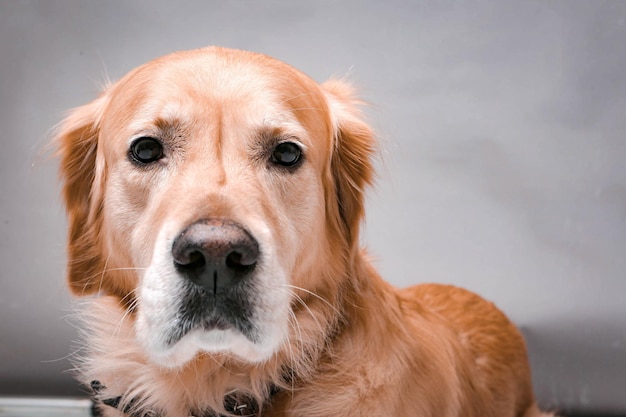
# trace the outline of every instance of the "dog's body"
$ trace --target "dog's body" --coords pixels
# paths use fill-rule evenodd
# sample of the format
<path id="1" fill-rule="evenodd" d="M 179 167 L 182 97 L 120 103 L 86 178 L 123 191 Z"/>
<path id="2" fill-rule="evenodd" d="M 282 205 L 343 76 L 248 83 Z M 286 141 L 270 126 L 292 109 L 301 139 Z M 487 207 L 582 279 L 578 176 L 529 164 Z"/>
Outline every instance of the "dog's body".
<path id="1" fill-rule="evenodd" d="M 107 89 L 99 99 L 72 112 L 58 133 L 64 191 L 69 218 L 69 285 L 75 294 L 99 293 L 85 313 L 87 354 L 79 365 L 82 382 L 99 381 L 96 397 L 105 416 L 129 415 L 210 416 L 222 414 L 302 417 L 379 416 L 425 416 L 528 417 L 541 415 L 534 404 L 525 345 L 520 333 L 493 305 L 462 289 L 438 285 L 423 285 L 403 290 L 394 289 L 379 277 L 358 245 L 359 225 L 363 215 L 363 190 L 372 180 L 373 135 L 358 110 L 350 88 L 335 80 L 319 85 L 286 64 L 258 54 L 214 48 L 169 55 L 138 68 Z"/>

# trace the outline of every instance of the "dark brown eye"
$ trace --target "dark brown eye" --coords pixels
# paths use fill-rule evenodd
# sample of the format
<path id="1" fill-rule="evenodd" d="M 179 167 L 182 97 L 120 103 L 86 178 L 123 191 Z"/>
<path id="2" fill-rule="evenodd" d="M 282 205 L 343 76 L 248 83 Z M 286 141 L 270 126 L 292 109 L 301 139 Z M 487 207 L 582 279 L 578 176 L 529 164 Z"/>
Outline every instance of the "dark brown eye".
<path id="1" fill-rule="evenodd" d="M 159 140 L 151 137 L 140 137 L 132 142 L 130 147 L 129 154 L 133 160 L 142 164 L 149 164 L 163 158 L 163 146 Z"/>
<path id="2" fill-rule="evenodd" d="M 302 152 L 299 146 L 292 142 L 284 142 L 277 145 L 273 150 L 271 158 L 273 163 L 286 167 L 291 167 L 297 164 L 301 160 Z"/>

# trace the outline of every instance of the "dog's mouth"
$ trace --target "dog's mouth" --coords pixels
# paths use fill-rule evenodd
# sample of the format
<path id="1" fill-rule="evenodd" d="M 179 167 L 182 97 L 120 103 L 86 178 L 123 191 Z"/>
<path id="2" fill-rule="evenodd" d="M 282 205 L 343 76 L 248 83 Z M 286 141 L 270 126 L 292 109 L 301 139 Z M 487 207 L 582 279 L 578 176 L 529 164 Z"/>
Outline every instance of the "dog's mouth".
<path id="1" fill-rule="evenodd" d="M 168 346 L 172 347 L 189 333 L 196 331 L 209 333 L 214 332 L 238 332 L 254 343 L 258 342 L 259 333 L 253 321 L 254 304 L 250 296 L 252 290 L 243 285 L 216 294 L 205 289 L 194 285 L 187 285 L 185 289 L 185 295 L 181 301 L 178 313 L 173 321 L 166 342 Z"/>
<path id="2" fill-rule="evenodd" d="M 202 326 L 203 329 L 207 331 L 216 330 L 220 330 L 224 331 L 235 327 L 229 322 L 228 321 L 221 318 L 214 318 L 216 319 L 211 319 L 204 322 Z"/>

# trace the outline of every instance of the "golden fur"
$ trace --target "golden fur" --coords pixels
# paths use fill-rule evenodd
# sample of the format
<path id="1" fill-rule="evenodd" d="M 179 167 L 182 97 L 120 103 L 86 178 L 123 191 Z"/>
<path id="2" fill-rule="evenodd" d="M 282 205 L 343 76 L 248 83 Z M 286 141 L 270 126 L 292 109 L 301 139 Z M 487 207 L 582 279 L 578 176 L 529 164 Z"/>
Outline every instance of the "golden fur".
<path id="1" fill-rule="evenodd" d="M 73 111 L 60 127 L 57 135 L 65 201 L 69 218 L 68 283 L 74 295 L 92 295 L 83 314 L 87 352 L 78 365 L 80 378 L 85 384 L 97 379 L 107 386 L 101 397 L 118 395 L 136 412 L 155 411 L 168 416 L 226 414 L 224 399 L 228 394 L 254 398 L 264 416 L 338 417 L 343 416 L 529 417 L 541 415 L 534 403 L 525 345 L 521 334 L 494 305 L 460 288 L 430 284 L 399 290 L 382 281 L 359 246 L 359 226 L 364 214 L 364 190 L 373 180 L 374 136 L 361 114 L 351 88 L 340 80 L 319 85 L 290 66 L 260 54 L 217 48 L 176 53 L 143 65 L 106 89 L 98 99 Z M 157 343 L 148 314 L 163 314 L 159 303 L 175 302 L 178 275 L 159 271 L 159 265 L 169 265 L 167 246 L 186 225 L 203 218 L 229 218 L 247 227 L 260 243 L 264 262 L 257 275 L 260 310 L 270 316 L 264 323 L 276 333 L 265 341 L 268 353 L 250 342 L 250 357 L 238 351 L 237 343 L 217 351 L 198 349 L 189 359 L 171 351 L 162 361 L 151 343 Z M 263 156 L 274 136 L 294 138 L 303 146 L 304 162 L 289 173 L 270 167 Z M 156 136 L 166 143 L 167 158 L 149 167 L 138 167 L 128 160 L 129 139 L 138 135 Z M 122 415 L 117 409 L 100 405 L 106 416 Z"/>

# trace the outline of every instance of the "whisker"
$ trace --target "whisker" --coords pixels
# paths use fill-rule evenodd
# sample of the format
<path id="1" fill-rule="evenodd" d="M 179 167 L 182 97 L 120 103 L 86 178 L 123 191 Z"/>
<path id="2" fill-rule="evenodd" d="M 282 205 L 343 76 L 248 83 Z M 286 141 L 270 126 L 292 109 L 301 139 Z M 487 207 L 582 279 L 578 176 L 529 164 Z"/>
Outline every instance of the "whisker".
<path id="1" fill-rule="evenodd" d="M 118 271 L 123 270 L 123 271 L 128 270 L 146 270 L 149 268 L 141 267 L 119 267 L 117 268 L 110 268 L 105 270 L 104 272 Z"/>
<path id="2" fill-rule="evenodd" d="M 103 275 L 110 272 L 121 271 L 142 271 L 147 270 L 147 268 L 141 267 L 124 267 L 110 268 L 106 268 L 105 264 L 105 268 L 101 271 L 91 276 L 87 277 L 87 281 L 88 281 L 99 276 L 103 279 Z M 108 263 L 108 258 L 107 261 Z"/>
<path id="3" fill-rule="evenodd" d="M 317 316 L 310 308 L 302 298 L 290 289 L 289 290 L 288 285 L 284 285 L 283 287 L 288 287 L 285 289 L 288 289 L 290 294 L 292 295 L 294 299 L 298 301 L 307 311 L 315 323 L 319 332 L 323 333 L 327 330 L 326 329 L 319 320 Z M 299 326 L 299 321 L 298 324 Z"/>
<path id="4" fill-rule="evenodd" d="M 305 351 L 304 348 L 304 340 L 302 336 L 302 331 L 299 324 L 298 320 L 293 311 L 289 310 L 289 322 L 293 327 L 297 334 L 297 338 L 296 343 L 299 342 L 301 356 L 303 356 Z M 295 367 L 300 363 L 296 361 L 296 357 L 294 352 L 294 348 L 291 343 L 288 343 L 289 354 L 289 358 L 291 365 L 289 370 L 290 374 L 291 392 L 293 398 L 295 388 Z M 292 340 L 289 337 L 288 340 Z"/>
<path id="5" fill-rule="evenodd" d="M 109 258 L 107 258 L 104 268 L 100 271 L 90 276 L 84 278 L 83 292 L 86 292 L 87 287 L 88 287 L 91 280 L 95 278 L 100 277 L 98 288 L 98 292 L 101 292 L 106 274 L 110 272 L 121 271 L 135 271 L 133 270 L 140 271 L 147 270 L 147 268 L 141 267 L 127 267 L 107 268 L 107 263 L 108 265 Z"/>
<path id="6" fill-rule="evenodd" d="M 138 302 L 138 298 L 134 298 L 131 302 L 128 307 L 124 312 L 122 316 L 119 320 L 114 330 L 111 334 L 109 341 L 111 343 L 114 338 L 118 338 L 121 332 L 125 322 L 128 317 L 131 313 L 131 312 L 136 306 Z M 122 301 L 133 294 L 133 292 L 129 292 L 122 300 Z"/>
<path id="7" fill-rule="evenodd" d="M 103 270 L 100 274 L 100 279 L 98 288 L 98 292 L 101 292 L 103 283 L 104 283 L 104 276 L 106 272 L 108 263 L 110 259 L 110 255 L 106 258 Z"/>
<path id="8" fill-rule="evenodd" d="M 334 311 L 337 315 L 341 315 L 341 312 L 332 304 L 327 300 L 321 296 L 311 291 L 301 287 L 288 284 L 283 284 L 284 287 L 286 287 L 304 292 L 318 299 L 323 302 Z"/>

